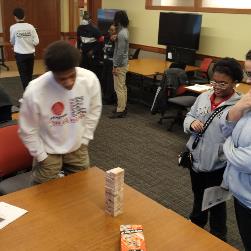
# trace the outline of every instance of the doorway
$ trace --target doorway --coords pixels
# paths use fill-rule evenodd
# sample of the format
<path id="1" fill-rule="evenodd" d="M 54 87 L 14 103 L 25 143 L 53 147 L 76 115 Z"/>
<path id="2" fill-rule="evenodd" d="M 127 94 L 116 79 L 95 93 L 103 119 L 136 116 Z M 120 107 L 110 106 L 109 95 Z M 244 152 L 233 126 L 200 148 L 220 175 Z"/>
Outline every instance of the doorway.
<path id="1" fill-rule="evenodd" d="M 88 11 L 92 19 L 92 21 L 96 26 L 97 24 L 97 13 L 98 9 L 102 8 L 102 0 L 69 0 L 69 31 L 72 32 L 76 32 L 77 28 L 81 22 L 84 11 Z"/>
<path id="2" fill-rule="evenodd" d="M 33 0 L 1 0 L 2 13 L 3 25 L 4 41 L 9 41 L 9 29 L 11 25 L 15 23 L 12 13 L 15 8 L 19 7 L 24 9 L 26 18 L 25 20 L 36 28 L 40 41 L 38 46 L 36 48 L 36 58 L 38 59 L 42 58 L 44 50 L 51 42 L 55 41 L 60 39 L 60 0 L 45 0 L 41 1 Z M 14 56 L 11 48 L 7 48 L 7 60 L 14 60 Z"/>

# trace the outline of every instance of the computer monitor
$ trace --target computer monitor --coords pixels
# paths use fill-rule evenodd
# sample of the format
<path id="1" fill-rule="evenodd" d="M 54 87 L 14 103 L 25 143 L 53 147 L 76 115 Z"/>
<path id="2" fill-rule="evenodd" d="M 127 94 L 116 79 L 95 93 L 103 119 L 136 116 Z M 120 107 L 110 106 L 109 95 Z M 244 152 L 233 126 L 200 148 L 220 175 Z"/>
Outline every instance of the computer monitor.
<path id="1" fill-rule="evenodd" d="M 201 29 L 202 15 L 196 14 L 183 13 L 161 12 L 160 15 L 159 20 L 158 43 L 162 45 L 169 45 L 178 47 L 191 49 L 198 50 L 199 46 L 200 34 Z"/>

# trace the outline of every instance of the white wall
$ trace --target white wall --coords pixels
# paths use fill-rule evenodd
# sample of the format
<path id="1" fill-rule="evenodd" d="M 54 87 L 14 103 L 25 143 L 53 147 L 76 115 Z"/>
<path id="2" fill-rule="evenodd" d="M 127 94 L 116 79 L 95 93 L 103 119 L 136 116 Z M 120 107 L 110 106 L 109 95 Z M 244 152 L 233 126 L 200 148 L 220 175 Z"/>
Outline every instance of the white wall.
<path id="1" fill-rule="evenodd" d="M 251 19 L 251 15 L 245 14 L 233 14 L 211 13 L 202 13 L 203 17 L 200 43 L 200 47 L 198 53 L 206 55 L 221 57 L 229 56 L 234 57 L 239 60 L 243 60 L 246 53 L 251 47 L 251 34 L 250 29 Z M 127 11 L 130 21 L 130 25 L 129 29 L 130 33 L 130 42 L 133 43 L 157 47 L 163 47 L 157 44 L 159 15 L 160 11 L 156 10 L 145 10 L 145 0 L 102 0 L 102 8 L 108 8 L 123 9 Z"/>
<path id="2" fill-rule="evenodd" d="M 1 6 L 1 0 L 0 2 L 0 33 L 4 32 L 3 31 L 2 23 L 2 19 Z"/>
<path id="3" fill-rule="evenodd" d="M 69 1 L 67 0 L 62 0 L 60 1 L 61 15 L 61 32 L 68 32 L 69 30 Z"/>

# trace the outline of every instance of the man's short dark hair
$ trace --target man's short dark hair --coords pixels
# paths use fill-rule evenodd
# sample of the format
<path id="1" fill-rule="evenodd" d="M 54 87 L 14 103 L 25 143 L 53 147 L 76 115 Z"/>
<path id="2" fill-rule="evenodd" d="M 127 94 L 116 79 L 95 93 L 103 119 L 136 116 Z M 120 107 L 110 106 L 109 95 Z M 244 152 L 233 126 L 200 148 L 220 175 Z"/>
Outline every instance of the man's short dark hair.
<path id="1" fill-rule="evenodd" d="M 48 70 L 54 72 L 60 72 L 64 71 L 69 70 L 77 66 L 79 66 L 80 60 L 80 54 L 79 50 L 74 47 L 67 42 L 65 41 L 56 41 L 48 46 L 45 51 L 44 58 L 45 64 Z"/>
<path id="2" fill-rule="evenodd" d="M 13 11 L 13 15 L 19 19 L 23 19 L 24 17 L 24 10 L 21 8 L 15 8 Z"/>
<path id="3" fill-rule="evenodd" d="M 122 10 L 121 11 L 117 11 L 115 14 L 114 19 L 113 21 L 116 26 L 120 24 L 121 26 L 126 27 L 129 25 L 129 20 L 126 12 Z"/>
<path id="4" fill-rule="evenodd" d="M 218 61 L 214 66 L 212 70 L 214 71 L 212 72 L 217 72 L 222 73 L 230 77 L 234 81 L 236 81 L 240 82 L 243 78 L 243 72 L 242 68 L 240 64 L 236 59 L 227 57 Z"/>
<path id="5" fill-rule="evenodd" d="M 83 21 L 84 20 L 90 21 L 91 20 L 91 16 L 90 16 L 88 11 L 84 11 L 83 17 Z"/>
<path id="6" fill-rule="evenodd" d="M 251 60 L 251 50 L 249 50 L 246 55 L 246 60 Z"/>

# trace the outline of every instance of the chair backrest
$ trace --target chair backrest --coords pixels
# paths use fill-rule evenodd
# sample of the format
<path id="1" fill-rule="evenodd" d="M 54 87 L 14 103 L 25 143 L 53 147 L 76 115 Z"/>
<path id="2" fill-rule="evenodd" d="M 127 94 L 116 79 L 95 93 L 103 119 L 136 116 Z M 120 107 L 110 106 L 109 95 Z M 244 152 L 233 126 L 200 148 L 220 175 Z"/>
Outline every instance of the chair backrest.
<path id="1" fill-rule="evenodd" d="M 8 176 L 9 175 L 18 171 L 30 168 L 32 165 L 32 158 L 22 142 L 19 137 L 18 132 L 18 125 L 14 124 L 15 125 L 8 125 L 5 127 L 1 127 L 0 130 L 0 177 Z"/>
<path id="2" fill-rule="evenodd" d="M 200 71 L 203 72 L 207 73 L 211 64 L 213 61 L 213 59 L 211 58 L 204 58 L 201 63 L 200 66 Z"/>
<path id="3" fill-rule="evenodd" d="M 158 113 L 158 112 L 162 113 L 166 111 L 168 104 L 168 100 L 173 97 L 181 95 L 186 92 L 185 85 L 187 83 L 188 79 L 186 73 L 183 69 L 177 68 L 168 68 L 164 73 L 162 79 L 160 83 L 160 87 L 158 88 L 153 101 L 151 108 L 151 113 L 154 114 Z"/>
<path id="4" fill-rule="evenodd" d="M 164 73 L 163 79 L 162 79 L 161 83 L 161 87 L 166 90 L 167 90 L 167 96 L 169 97 L 173 97 L 178 95 L 182 95 L 186 90 L 185 88 L 184 90 L 184 85 L 188 82 L 188 78 L 186 73 L 183 69 L 177 68 L 168 68 Z"/>

